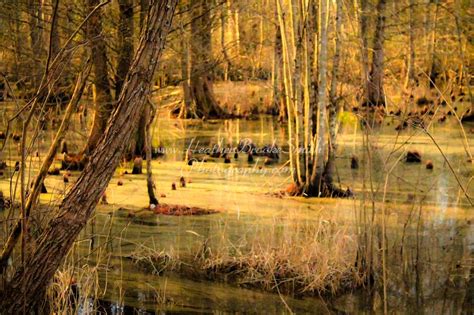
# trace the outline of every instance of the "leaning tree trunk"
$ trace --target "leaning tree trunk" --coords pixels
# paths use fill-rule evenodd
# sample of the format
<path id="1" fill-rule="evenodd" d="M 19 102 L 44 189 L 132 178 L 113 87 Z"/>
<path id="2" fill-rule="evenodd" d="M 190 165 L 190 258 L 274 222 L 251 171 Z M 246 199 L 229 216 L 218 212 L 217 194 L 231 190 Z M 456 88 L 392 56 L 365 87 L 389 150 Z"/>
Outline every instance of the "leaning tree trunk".
<path id="1" fill-rule="evenodd" d="M 385 21 L 385 10 L 386 0 L 379 0 L 376 8 L 377 14 L 376 28 L 374 38 L 372 63 L 370 75 L 370 80 L 368 86 L 368 103 L 371 105 L 385 105 L 385 99 L 383 87 L 384 67 L 384 43 Z"/>
<path id="2" fill-rule="evenodd" d="M 211 35 L 212 24 L 211 15 L 211 8 L 212 2 L 207 0 L 192 0 L 191 43 L 191 78 L 190 82 L 193 100 L 196 106 L 195 110 L 198 117 L 215 118 L 223 117 L 224 112 L 218 105 L 214 95 L 212 84 L 213 75 L 212 74 L 213 69 Z"/>
<path id="3" fill-rule="evenodd" d="M 119 98 L 117 108 L 114 112 L 107 127 L 96 148 L 92 153 L 91 159 L 75 184 L 67 194 L 59 208 L 57 216 L 51 220 L 48 226 L 38 239 L 38 244 L 27 253 L 24 265 L 18 269 L 13 277 L 3 289 L 0 309 L 3 314 L 13 314 L 23 309 L 26 313 L 33 312 L 40 301 L 46 288 L 63 259 L 67 254 L 80 232 L 86 224 L 112 176 L 124 150 L 125 143 L 130 140 L 133 128 L 136 123 L 150 93 L 152 80 L 176 6 L 178 0 L 163 0 L 154 2 L 149 13 L 146 30 L 142 37 L 132 65 Z"/>
<path id="4" fill-rule="evenodd" d="M 105 38 L 103 38 L 102 25 L 102 17 L 99 11 L 97 14 L 90 18 L 87 24 L 87 34 L 91 47 L 94 78 L 94 97 L 95 111 L 92 126 L 87 143 L 83 151 L 86 155 L 90 155 L 97 145 L 106 128 L 107 122 L 111 114 L 114 107 L 113 105 L 111 89 L 108 77 L 108 63 Z M 90 11 L 102 1 L 98 0 L 87 0 Z"/>

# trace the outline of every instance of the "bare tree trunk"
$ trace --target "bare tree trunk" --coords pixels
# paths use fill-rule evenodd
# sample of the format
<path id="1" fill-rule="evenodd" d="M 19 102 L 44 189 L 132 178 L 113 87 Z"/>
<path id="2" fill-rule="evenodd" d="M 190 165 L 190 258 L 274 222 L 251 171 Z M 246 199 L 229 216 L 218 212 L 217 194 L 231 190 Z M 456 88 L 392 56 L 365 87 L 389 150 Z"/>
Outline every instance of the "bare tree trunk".
<path id="1" fill-rule="evenodd" d="M 437 25 L 439 6 L 439 0 L 434 0 L 435 7 L 433 19 L 432 23 L 430 27 L 429 46 L 428 44 L 429 52 L 429 67 L 428 72 L 430 80 L 429 85 L 430 87 L 434 87 L 436 80 L 439 75 L 439 67 L 436 52 L 436 48 L 437 36 L 436 38 L 437 30 Z"/>
<path id="2" fill-rule="evenodd" d="M 29 12 L 29 24 L 30 32 L 31 48 L 33 60 L 32 83 L 34 89 L 37 90 L 42 74 L 42 70 L 41 59 L 43 55 L 43 41 L 42 8 L 42 0 L 29 0 L 28 6 Z"/>
<path id="3" fill-rule="evenodd" d="M 87 35 L 90 43 L 92 54 L 92 59 L 94 78 L 94 98 L 95 110 L 92 127 L 89 136 L 88 141 L 83 151 L 86 155 L 90 155 L 97 145 L 98 141 L 105 131 L 106 125 L 114 107 L 113 105 L 111 89 L 108 76 L 108 64 L 106 43 L 103 37 L 102 26 L 102 16 L 99 12 L 87 22 Z M 101 0 L 86 0 L 89 6 L 90 11 L 99 4 Z"/>
<path id="4" fill-rule="evenodd" d="M 314 159 L 313 167 L 310 185 L 310 195 L 319 196 L 323 193 L 323 173 L 325 169 L 326 157 L 326 150 L 327 116 L 326 112 L 327 100 L 326 92 L 327 80 L 328 41 L 328 18 L 328 0 L 320 0 L 320 48 L 318 62 L 318 75 L 319 79 L 318 92 L 318 103 L 317 140 L 316 153 Z"/>
<path id="5" fill-rule="evenodd" d="M 385 99 L 383 87 L 384 67 L 384 47 L 385 19 L 385 10 L 386 0 L 378 0 L 376 9 L 377 15 L 376 27 L 375 31 L 373 49 L 373 54 L 370 78 L 368 89 L 368 101 L 370 105 L 385 105 Z"/>
<path id="6" fill-rule="evenodd" d="M 415 9 L 415 0 L 409 0 L 409 57 L 407 77 L 407 86 L 411 85 L 415 83 L 415 57 L 416 59 L 414 36 L 415 38 L 414 29 L 415 15 L 414 17 Z"/>
<path id="7" fill-rule="evenodd" d="M 335 39 L 335 53 L 333 59 L 332 77 L 330 91 L 329 102 L 330 100 L 329 113 L 329 136 L 328 159 L 325 172 L 325 178 L 326 184 L 332 184 L 333 178 L 333 174 L 335 170 L 335 161 L 337 146 L 337 117 L 339 110 L 337 95 L 337 86 L 339 74 L 341 44 L 342 7 L 342 0 L 336 0 L 336 13 L 335 22 L 336 26 Z"/>
<path id="8" fill-rule="evenodd" d="M 130 148 L 128 153 L 129 153 L 133 160 L 136 156 L 141 158 L 145 154 L 146 132 L 146 127 L 148 116 L 144 110 L 140 116 L 138 124 L 134 134 L 133 140 Z M 146 22 L 146 15 L 149 9 L 149 0 L 141 0 L 140 3 L 140 25 L 141 29 Z M 133 34 L 133 13 L 130 17 L 132 21 L 128 23 L 131 30 L 129 34 Z M 130 54 L 130 59 L 127 68 L 127 73 L 129 71 L 132 56 Z M 136 169 L 138 171 L 138 175 L 142 173 L 141 167 Z M 131 44 L 133 48 L 133 40 L 134 39 L 130 38 Z M 133 11 L 133 6 L 129 8 Z M 128 4 L 133 5 L 133 2 Z M 125 61 L 124 63 L 124 69 L 125 67 Z M 131 0 L 124 0 L 129 1 Z"/>
<path id="9" fill-rule="evenodd" d="M 273 76 L 272 81 L 273 89 L 273 99 L 272 114 L 279 114 L 279 121 L 284 121 L 286 118 L 286 112 L 285 108 L 284 99 L 282 96 L 282 64 L 283 60 L 282 53 L 282 40 L 280 28 L 276 26 L 275 33 L 274 55 L 273 58 Z"/>
<path id="10" fill-rule="evenodd" d="M 297 0 L 292 0 L 291 2 L 293 26 L 295 53 L 294 57 L 295 61 L 295 69 L 293 79 L 293 98 L 295 105 L 294 109 L 295 111 L 295 148 L 299 150 L 299 149 L 304 147 L 302 139 L 304 135 L 303 128 L 303 118 L 302 85 L 301 79 L 302 75 L 303 47 L 303 15 L 301 11 L 302 9 Z M 303 178 L 306 178 L 304 163 L 303 164 L 304 156 L 304 150 L 298 159 L 295 160 L 296 164 L 298 181 L 303 183 Z"/>
<path id="11" fill-rule="evenodd" d="M 148 118 L 144 111 L 143 111 L 140 116 L 137 127 L 136 132 L 133 153 L 134 157 L 142 157 L 145 152 L 146 136 L 146 127 Z"/>
<path id="12" fill-rule="evenodd" d="M 214 118 L 223 117 L 224 111 L 220 108 L 215 99 L 213 91 L 212 82 L 213 77 L 212 72 L 213 64 L 211 54 L 212 54 L 211 37 L 211 28 L 212 24 L 210 11 L 212 3 L 206 0 L 192 0 L 192 5 L 191 42 L 191 78 L 190 82 L 192 94 L 196 107 L 196 113 L 199 117 Z"/>
<path id="13" fill-rule="evenodd" d="M 59 18 L 55 18 L 54 15 L 58 13 L 59 7 L 59 0 L 52 0 L 53 13 L 51 21 L 51 60 L 55 60 L 54 59 L 58 54 L 60 50 L 60 37 L 59 33 L 58 24 Z"/>
<path id="14" fill-rule="evenodd" d="M 299 157 L 298 150 L 295 150 L 294 145 L 293 127 L 294 113 L 291 95 L 293 95 L 292 79 L 291 58 L 289 55 L 288 43 L 286 31 L 286 23 L 283 4 L 281 0 L 274 0 L 277 8 L 277 15 L 279 28 L 282 41 L 282 78 L 284 89 L 284 93 L 286 109 L 288 121 L 288 133 L 289 157 L 291 176 L 298 187 L 301 184 L 298 179 L 296 169 L 296 161 Z M 290 28 L 290 35 L 294 31 Z"/>
<path id="15" fill-rule="evenodd" d="M 180 29 L 182 39 L 180 43 L 180 55 L 181 77 L 181 83 L 183 90 L 183 102 L 180 107 L 178 112 L 176 111 L 178 118 L 198 118 L 195 112 L 190 83 L 190 64 L 191 60 L 190 53 L 190 41 L 187 34 L 189 27 L 185 25 L 181 22 Z M 183 6 L 183 8 L 188 9 L 188 6 Z"/>
<path id="16" fill-rule="evenodd" d="M 362 75 L 363 95 L 362 99 L 366 100 L 369 98 L 368 94 L 370 81 L 369 74 L 369 61 L 368 38 L 368 28 L 369 24 L 368 17 L 368 0 L 361 0 L 360 5 L 360 16 L 359 20 L 360 32 L 360 38 L 361 42 L 360 46 L 361 52 Z"/>
<path id="17" fill-rule="evenodd" d="M 240 27 L 239 14 L 239 10 L 238 3 L 234 0 L 234 5 L 233 20 L 234 32 L 233 30 L 234 37 L 234 41 L 236 57 L 240 55 Z"/>
<path id="18" fill-rule="evenodd" d="M 146 104 L 146 110 L 148 121 L 146 125 L 146 159 L 147 181 L 147 190 L 149 198 L 149 202 L 150 208 L 159 204 L 159 202 L 155 194 L 155 186 L 153 178 L 152 169 L 152 142 L 151 125 L 153 122 L 155 115 L 155 110 L 150 104 Z"/>
<path id="19" fill-rule="evenodd" d="M 308 128 L 311 135 L 316 133 L 317 125 L 316 126 L 317 114 L 317 102 L 318 86 L 317 57 L 319 52 L 317 39 L 318 35 L 318 9 L 317 5 L 316 0 L 311 0 L 309 4 L 308 13 L 307 26 L 309 34 L 308 35 L 308 39 L 309 79 L 310 83 L 309 90 L 309 111 L 308 124 L 309 124 Z"/>
<path id="20" fill-rule="evenodd" d="M 119 96 L 126 76 L 130 67 L 133 55 L 134 48 L 133 41 L 133 31 L 134 27 L 133 14 L 133 0 L 118 0 L 119 8 L 119 14 L 118 37 L 119 42 L 118 49 L 119 53 L 118 62 L 115 79 L 115 99 L 117 100 Z"/>
<path id="21" fill-rule="evenodd" d="M 135 58 L 125 83 L 115 111 L 89 162 L 75 184 L 67 194 L 59 208 L 58 214 L 49 224 L 39 238 L 37 246 L 28 252 L 23 266 L 19 268 L 13 277 L 5 286 L 3 292 L 3 297 L 0 303 L 2 314 L 13 314 L 21 310 L 27 313 L 33 312 L 58 267 L 92 214 L 101 196 L 112 176 L 124 150 L 125 143 L 130 139 L 134 125 L 144 107 L 145 101 L 150 92 L 153 76 L 170 26 L 177 0 L 156 1 L 152 6 L 147 21 L 147 30 L 141 39 Z"/>
<path id="22" fill-rule="evenodd" d="M 229 8 L 230 4 L 228 0 L 222 3 L 221 14 L 221 41 L 222 51 L 224 58 L 225 62 L 224 67 L 224 81 L 227 81 L 229 78 L 229 71 L 230 73 L 232 67 L 232 63 L 229 54 L 227 44 L 228 46 L 227 36 L 227 32 L 228 24 L 227 22 L 229 17 L 228 16 Z"/>

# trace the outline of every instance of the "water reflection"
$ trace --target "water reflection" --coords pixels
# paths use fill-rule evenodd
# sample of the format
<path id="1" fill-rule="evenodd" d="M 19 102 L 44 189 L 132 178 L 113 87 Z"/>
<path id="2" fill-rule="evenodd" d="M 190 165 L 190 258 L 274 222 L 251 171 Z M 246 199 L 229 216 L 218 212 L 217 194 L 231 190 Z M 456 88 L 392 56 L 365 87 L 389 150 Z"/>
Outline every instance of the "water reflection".
<path id="1" fill-rule="evenodd" d="M 184 163 L 185 153 L 192 142 L 207 146 L 220 143 L 235 146 L 241 138 L 250 138 L 259 146 L 276 142 L 284 151 L 288 151 L 286 127 L 263 115 L 257 121 L 235 120 L 211 122 L 183 121 L 161 118 L 156 123 L 153 142 L 168 149 L 165 158 L 154 162 L 153 168 L 158 191 L 166 194 L 165 203 L 183 204 L 221 210 L 221 214 L 199 217 L 155 217 L 152 226 L 115 215 L 118 207 L 137 208 L 147 204 L 144 176 L 132 176 L 122 188 L 112 184 L 108 190 L 110 206 L 101 206 L 81 237 L 91 239 L 88 244 L 82 243 L 77 247 L 81 254 L 88 254 L 88 264 L 106 264 L 99 274 L 104 297 L 99 306 L 100 311 L 107 314 L 257 313 L 261 314 L 286 313 L 285 302 L 295 313 L 315 313 L 319 314 L 343 312 L 353 314 L 380 313 L 380 294 L 356 292 L 326 302 L 317 298 L 300 299 L 241 288 L 223 283 L 193 281 L 173 274 L 158 276 L 145 273 L 130 261 L 129 256 L 138 246 L 148 246 L 187 254 L 201 244 L 203 239 L 210 239 L 210 246 L 223 246 L 222 240 L 235 244 L 263 235 L 268 243 L 293 232 L 289 221 L 309 222 L 322 214 L 330 222 L 356 230 L 354 208 L 360 203 L 352 200 L 279 199 L 268 194 L 285 188 L 289 182 L 288 173 L 268 173 L 263 176 L 257 172 L 203 172 Z M 371 170 L 365 169 L 363 135 L 355 124 L 342 127 L 337 163 L 337 177 L 342 186 L 351 186 L 358 197 L 374 192 L 376 213 L 380 213 L 386 170 L 398 163 L 388 181 L 387 202 L 388 294 L 389 308 L 393 313 L 434 314 L 457 314 L 472 311 L 474 232 L 472 225 L 472 211 L 444 160 L 428 138 L 416 131 L 408 131 L 397 138 L 392 130 L 384 126 L 371 136 L 370 145 L 374 152 Z M 472 174 L 472 164 L 466 163 L 462 140 L 457 130 L 449 126 L 431 130 L 466 187 Z M 435 166 L 433 171 L 426 170 L 423 164 L 406 164 L 396 159 L 406 149 L 401 149 L 389 159 L 393 147 L 399 147 L 407 141 L 407 148 L 419 150 L 424 158 L 432 160 Z M 259 168 L 260 164 L 249 164 L 244 156 L 225 166 L 222 159 L 203 163 L 203 167 L 226 170 Z M 185 189 L 170 191 L 170 184 L 180 176 L 193 179 L 193 183 Z M 282 154 L 279 163 L 261 167 L 268 170 L 280 169 L 287 159 L 287 154 Z M 350 157 L 354 154 L 359 157 L 361 170 L 350 170 Z M 79 313 L 86 314 L 98 305 L 85 303 Z M 54 178 L 47 178 L 47 187 L 64 187 Z M 15 150 L 12 146 L 10 159 L 15 161 Z M 2 187 L 9 184 L 6 177 L 1 179 Z M 71 143 L 78 140 L 74 135 L 69 135 Z M 372 185 L 368 185 L 369 171 Z M 473 194 L 472 184 L 467 190 Z"/>

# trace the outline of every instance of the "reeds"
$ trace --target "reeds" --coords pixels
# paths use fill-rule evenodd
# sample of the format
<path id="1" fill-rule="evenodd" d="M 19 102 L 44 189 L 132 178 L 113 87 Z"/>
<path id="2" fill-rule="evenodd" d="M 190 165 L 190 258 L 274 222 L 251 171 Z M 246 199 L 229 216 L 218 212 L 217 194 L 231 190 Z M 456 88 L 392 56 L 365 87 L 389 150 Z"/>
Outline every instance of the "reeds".
<path id="1" fill-rule="evenodd" d="M 141 266 L 154 273 L 173 272 L 193 278 L 222 281 L 240 286 L 256 288 L 272 292 L 279 292 L 296 296 L 307 295 L 334 295 L 359 286 L 361 277 L 356 272 L 355 265 L 357 250 L 357 244 L 346 228 L 337 226 L 333 223 L 322 220 L 314 222 L 293 222 L 282 229 L 275 225 L 270 228 L 275 232 L 269 237 L 268 230 L 257 231 L 251 238 L 247 237 L 242 238 L 237 244 L 231 243 L 228 238 L 217 237 L 222 241 L 216 243 L 214 239 L 208 239 L 198 242 L 197 247 L 179 255 L 173 251 L 164 251 L 143 246 L 134 253 L 133 258 Z"/>

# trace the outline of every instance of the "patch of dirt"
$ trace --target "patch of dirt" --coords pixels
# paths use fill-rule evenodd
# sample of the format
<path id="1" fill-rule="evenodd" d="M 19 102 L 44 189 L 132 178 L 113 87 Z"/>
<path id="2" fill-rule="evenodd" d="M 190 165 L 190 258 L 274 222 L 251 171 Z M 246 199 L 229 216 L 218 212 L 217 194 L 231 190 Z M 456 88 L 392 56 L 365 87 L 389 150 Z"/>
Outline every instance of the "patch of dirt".
<path id="1" fill-rule="evenodd" d="M 205 209 L 197 207 L 191 207 L 179 205 L 160 204 L 155 208 L 153 210 L 156 214 L 171 215 L 175 216 L 194 215 L 206 215 L 218 213 L 219 211 L 207 209 Z"/>

